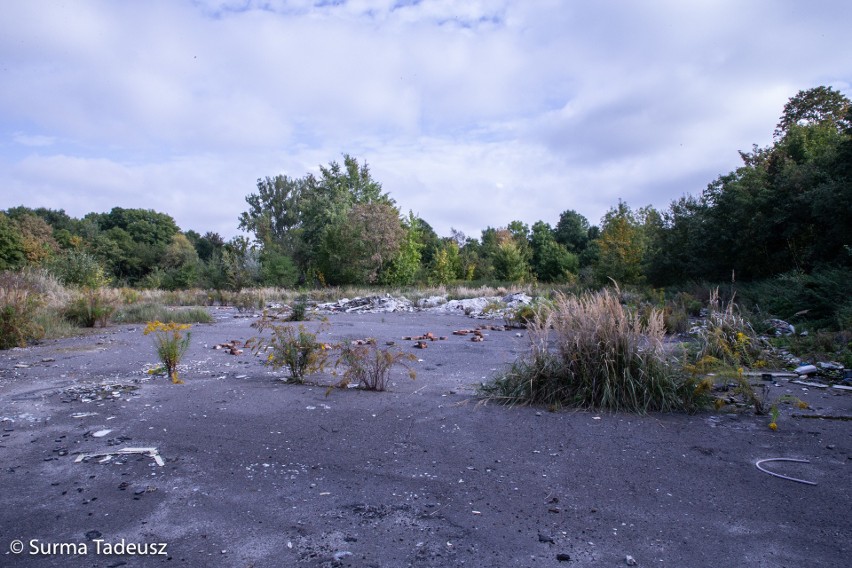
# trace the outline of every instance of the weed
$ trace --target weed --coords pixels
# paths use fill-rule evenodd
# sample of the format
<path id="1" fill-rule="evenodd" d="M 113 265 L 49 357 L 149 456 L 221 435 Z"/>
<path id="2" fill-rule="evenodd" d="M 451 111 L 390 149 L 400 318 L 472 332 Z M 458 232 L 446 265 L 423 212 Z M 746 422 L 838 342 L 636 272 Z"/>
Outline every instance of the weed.
<path id="1" fill-rule="evenodd" d="M 377 391 L 385 391 L 393 367 L 399 365 L 405 367 L 408 371 L 409 376 L 413 381 L 416 377 L 415 371 L 404 362 L 407 361 L 416 361 L 416 356 L 392 349 L 379 348 L 374 341 L 361 345 L 345 345 L 335 366 L 343 363 L 347 367 L 337 387 L 344 388 L 350 384 L 358 384 L 362 389 Z"/>
<path id="2" fill-rule="evenodd" d="M 700 347 L 698 353 L 699 359 L 709 356 L 716 358 L 724 364 L 735 367 L 744 366 L 750 366 L 760 359 L 765 359 L 765 346 L 746 319 L 739 312 L 733 300 L 723 306 L 720 302 L 717 289 L 711 295 L 709 306 L 710 312 L 703 326 L 699 331 L 698 338 Z"/>
<path id="3" fill-rule="evenodd" d="M 157 353 L 166 371 L 171 378 L 173 383 L 179 384 L 184 382 L 178 378 L 177 367 L 181 359 L 188 349 L 191 337 L 190 324 L 165 323 L 157 321 L 148 322 L 143 335 L 153 334 Z"/>
<path id="4" fill-rule="evenodd" d="M 317 334 L 310 332 L 302 323 L 297 326 L 276 324 L 274 319 L 265 314 L 256 327 L 261 331 L 270 330 L 273 334 L 268 338 L 252 338 L 255 354 L 266 354 L 265 363 L 274 368 L 286 367 L 291 374 L 287 382 L 302 384 L 306 375 L 322 371 L 325 367 L 328 355 L 329 346 L 317 341 Z"/>

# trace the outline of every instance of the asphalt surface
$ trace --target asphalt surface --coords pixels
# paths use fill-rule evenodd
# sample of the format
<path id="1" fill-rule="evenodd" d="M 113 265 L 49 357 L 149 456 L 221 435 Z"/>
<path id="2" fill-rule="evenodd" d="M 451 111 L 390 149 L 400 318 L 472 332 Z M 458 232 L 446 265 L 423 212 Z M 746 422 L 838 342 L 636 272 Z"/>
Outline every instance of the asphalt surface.
<path id="1" fill-rule="evenodd" d="M 217 324 L 193 326 L 192 346 L 181 370 L 183 386 L 145 373 L 157 363 L 152 343 L 139 326 L 113 326 L 86 336 L 0 352 L 0 566 L 181 566 L 270 567 L 608 566 L 711 567 L 834 567 L 850 565 L 852 423 L 843 420 L 794 418 L 792 414 L 852 415 L 852 394 L 779 382 L 772 395 L 792 394 L 811 404 L 807 411 L 783 404 L 777 432 L 767 428 L 768 419 L 745 412 L 637 416 L 482 404 L 474 390 L 527 348 L 523 331 L 489 331 L 479 344 L 452 331 L 492 322 L 428 313 L 334 315 L 320 337 L 330 342 L 372 337 L 417 355 L 415 381 L 398 371 L 386 393 L 324 388 L 338 379 L 328 373 L 311 377 L 315 385 L 284 385 L 285 372 L 268 369 L 249 351 L 233 356 L 213 345 L 256 335 L 252 320 L 228 310 L 216 310 Z M 809 485 L 771 476 L 756 469 L 756 460 L 782 457 L 809 461 L 766 463 L 766 469 L 816 483 Z M 428 333 L 446 337 L 419 351 L 401 337 Z M 114 453 L 129 448 L 151 453 Z"/>

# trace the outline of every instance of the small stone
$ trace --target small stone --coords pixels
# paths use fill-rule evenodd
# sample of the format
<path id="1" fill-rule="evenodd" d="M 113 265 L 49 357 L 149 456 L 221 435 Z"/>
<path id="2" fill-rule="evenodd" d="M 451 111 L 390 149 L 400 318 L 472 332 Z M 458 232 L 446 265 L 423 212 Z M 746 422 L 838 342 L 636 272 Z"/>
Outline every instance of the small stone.
<path id="1" fill-rule="evenodd" d="M 95 530 L 91 530 L 85 533 L 85 535 L 86 539 L 91 541 L 92 540 L 100 538 L 102 535 L 101 531 Z"/>
<path id="2" fill-rule="evenodd" d="M 627 555 L 625 559 L 626 564 L 629 566 L 636 566 L 637 562 L 631 555 Z"/>
<path id="3" fill-rule="evenodd" d="M 540 532 L 538 534 L 538 538 L 539 542 L 546 543 L 555 544 L 555 542 L 553 538 Z"/>
<path id="4" fill-rule="evenodd" d="M 556 555 L 556 557 L 557 561 L 562 562 L 567 562 L 571 560 L 571 558 L 569 554 L 564 553 L 560 553 Z"/>

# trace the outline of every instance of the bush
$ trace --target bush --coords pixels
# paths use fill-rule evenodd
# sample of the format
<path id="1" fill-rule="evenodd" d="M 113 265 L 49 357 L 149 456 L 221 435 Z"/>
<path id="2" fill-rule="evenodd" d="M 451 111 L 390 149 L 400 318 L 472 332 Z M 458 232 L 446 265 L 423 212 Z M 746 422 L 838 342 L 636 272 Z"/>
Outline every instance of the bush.
<path id="1" fill-rule="evenodd" d="M 0 349 L 8 349 L 14 347 L 24 347 L 29 341 L 41 339 L 44 335 L 44 329 L 36 322 L 36 315 L 43 302 L 42 295 L 34 291 L 25 278 L 18 274 L 10 272 L 2 272 L 0 276 Z"/>
<path id="2" fill-rule="evenodd" d="M 109 291 L 104 288 L 84 288 L 66 309 L 65 316 L 71 322 L 83 327 L 95 327 L 96 323 L 105 328 L 110 318 L 116 309 L 113 299 Z"/>
<path id="3" fill-rule="evenodd" d="M 408 369 L 409 376 L 413 381 L 416 377 L 415 371 L 406 365 L 405 361 L 415 361 L 416 357 L 411 354 L 407 354 L 400 351 L 377 347 L 374 341 L 361 345 L 345 345 L 336 365 L 343 364 L 347 367 L 342 379 L 338 386 L 342 388 L 354 383 L 367 390 L 384 391 L 392 370 L 394 366 L 399 365 Z"/>
<path id="4" fill-rule="evenodd" d="M 642 413 L 653 410 L 691 410 L 704 403 L 705 390 L 693 378 L 682 375 L 666 358 L 663 348 L 664 330 L 662 312 L 653 308 L 645 314 L 646 324 L 638 315 L 627 310 L 619 303 L 619 289 L 605 289 L 596 293 L 587 293 L 580 296 L 557 295 L 548 316 L 534 318 L 528 327 L 531 344 L 530 354 L 514 362 L 506 372 L 481 388 L 484 394 L 492 399 L 510 403 L 542 403 L 556 407 L 564 405 L 596 409 L 627 410 Z"/>
<path id="5" fill-rule="evenodd" d="M 301 324 L 296 327 L 289 325 L 282 325 L 276 324 L 273 318 L 265 314 L 256 327 L 262 332 L 270 329 L 272 335 L 268 338 L 252 338 L 255 354 L 266 353 L 266 364 L 277 369 L 285 366 L 291 374 L 287 382 L 302 384 L 306 375 L 321 371 L 325 368 L 328 346 L 317 341 L 317 334 L 311 332 Z"/>
<path id="6" fill-rule="evenodd" d="M 168 375 L 176 385 L 184 382 L 178 378 L 177 368 L 180 361 L 188 349 L 191 337 L 190 324 L 164 323 L 157 321 L 148 322 L 143 335 L 153 334 L 157 353 Z"/>

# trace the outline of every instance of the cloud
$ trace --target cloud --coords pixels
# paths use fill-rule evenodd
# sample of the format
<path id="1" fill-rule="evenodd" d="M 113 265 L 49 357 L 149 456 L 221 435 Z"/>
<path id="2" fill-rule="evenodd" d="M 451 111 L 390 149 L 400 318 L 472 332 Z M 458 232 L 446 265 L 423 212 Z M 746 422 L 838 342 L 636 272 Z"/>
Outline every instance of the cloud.
<path id="1" fill-rule="evenodd" d="M 743 2 L 724 1 L 627 3 L 607 0 L 595 3 L 424 0 L 198 0 L 121 3 L 92 0 L 65 4 L 34 1 L 9 4 L 0 23 L 0 209 L 20 204 L 61 208 L 79 215 L 116 206 L 153 208 L 173 215 L 183 228 L 236 235 L 236 220 L 257 177 L 284 173 L 298 178 L 347 152 L 370 163 L 374 174 L 404 210 L 413 209 L 444 235 L 451 226 L 471 234 L 515 220 L 556 222 L 561 211 L 574 208 L 595 223 L 621 197 L 633 205 L 663 206 L 684 193 L 697 193 L 716 176 L 738 166 L 737 150 L 768 144 L 784 102 L 799 90 L 826 83 L 851 95 L 852 65 L 846 22 L 852 19 L 852 6 L 838 0 L 805 4 L 791 0 Z"/>

